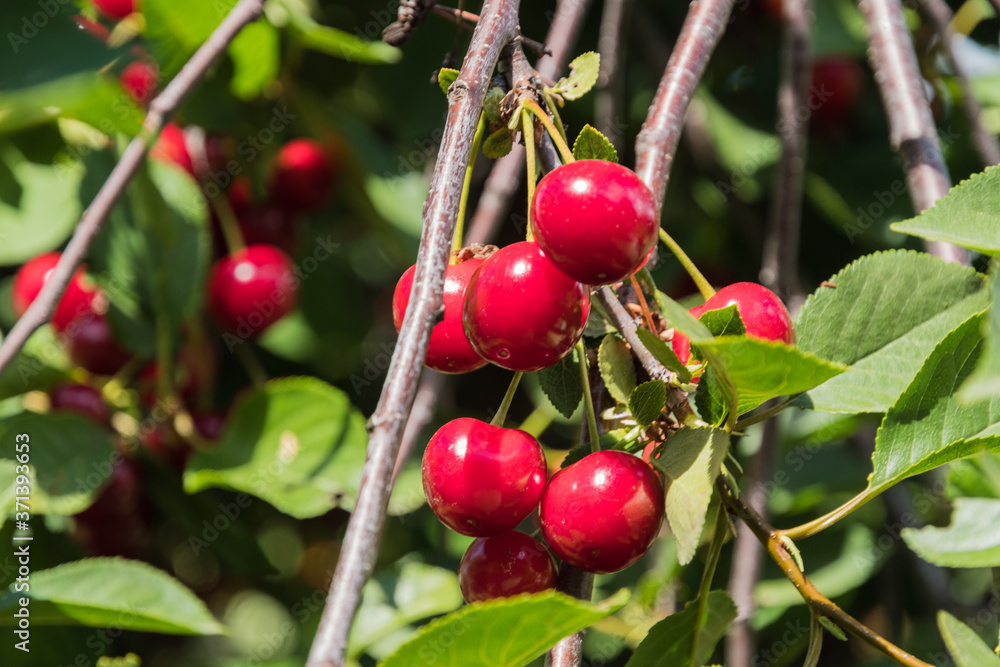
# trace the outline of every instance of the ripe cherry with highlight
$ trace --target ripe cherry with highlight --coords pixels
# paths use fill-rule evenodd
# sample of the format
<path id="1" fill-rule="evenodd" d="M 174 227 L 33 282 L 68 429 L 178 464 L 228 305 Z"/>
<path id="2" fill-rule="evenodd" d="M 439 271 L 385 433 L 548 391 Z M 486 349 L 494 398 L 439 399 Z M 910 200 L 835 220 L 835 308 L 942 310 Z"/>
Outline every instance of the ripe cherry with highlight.
<path id="1" fill-rule="evenodd" d="M 459 568 L 459 583 L 464 599 L 469 603 L 527 593 L 537 593 L 556 587 L 556 569 L 552 557 L 541 543 L 526 534 L 516 531 L 510 531 L 494 536 L 478 538 L 469 546 L 462 559 Z"/>
<path id="2" fill-rule="evenodd" d="M 244 338 L 252 338 L 283 317 L 295 307 L 297 300 L 297 281 L 293 273 L 291 260 L 279 249 L 269 245 L 260 244 L 247 247 L 217 261 L 213 267 L 208 282 L 208 307 L 213 316 L 226 331 Z"/>

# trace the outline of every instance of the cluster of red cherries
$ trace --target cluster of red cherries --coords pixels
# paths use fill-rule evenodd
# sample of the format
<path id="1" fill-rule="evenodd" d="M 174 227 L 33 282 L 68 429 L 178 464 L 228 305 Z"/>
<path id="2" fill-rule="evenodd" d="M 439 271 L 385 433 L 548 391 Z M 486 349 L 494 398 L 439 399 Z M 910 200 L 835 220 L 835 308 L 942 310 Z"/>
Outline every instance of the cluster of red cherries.
<path id="1" fill-rule="evenodd" d="M 468 602 L 546 590 L 556 585 L 556 567 L 550 551 L 566 563 L 592 573 L 615 573 L 635 563 L 653 544 L 664 514 L 664 490 L 657 472 L 641 457 L 611 449 L 592 453 L 549 476 L 541 444 L 527 432 L 461 417 L 444 425 L 430 438 L 422 462 L 423 485 L 430 508 L 443 523 L 456 532 L 477 538 L 466 551 L 459 568 L 460 589 Z M 531 203 L 532 239 L 499 249 L 485 258 L 478 255 L 449 265 L 445 273 L 443 318 L 432 331 L 425 365 L 445 373 L 467 373 L 490 363 L 515 371 L 544 370 L 566 356 L 581 338 L 590 312 L 590 288 L 626 280 L 646 263 L 657 241 L 659 222 L 654 196 L 633 171 L 612 162 L 581 160 L 559 166 L 540 181 Z M 703 305 L 690 310 L 695 315 L 736 304 L 750 337 L 794 343 L 791 319 L 780 299 L 759 284 L 737 283 L 721 290 Z M 401 327 L 413 288 L 415 267 L 409 268 L 399 281 L 394 292 L 393 315 L 397 330 Z M 541 534 L 547 545 L 515 528 L 536 511 Z M 690 341 L 677 332 L 672 344 L 683 364 L 691 359 Z"/>

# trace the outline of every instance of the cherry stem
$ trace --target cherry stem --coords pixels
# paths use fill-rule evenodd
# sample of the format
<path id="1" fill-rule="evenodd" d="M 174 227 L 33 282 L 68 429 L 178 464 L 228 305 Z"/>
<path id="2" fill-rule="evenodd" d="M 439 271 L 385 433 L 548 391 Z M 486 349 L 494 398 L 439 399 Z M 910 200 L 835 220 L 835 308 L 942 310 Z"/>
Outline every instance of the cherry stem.
<path id="1" fill-rule="evenodd" d="M 494 426 L 502 427 L 505 423 L 508 410 L 512 402 L 515 393 L 523 373 L 519 371 L 514 373 L 501 404 L 490 423 Z"/>
<path id="2" fill-rule="evenodd" d="M 527 176 L 527 197 L 528 201 L 526 239 L 529 241 L 533 240 L 532 206 L 537 180 L 534 127 L 534 123 L 530 114 L 526 109 L 522 109 L 522 139 L 525 147 Z"/>
<path id="3" fill-rule="evenodd" d="M 720 503 L 717 512 L 716 525 L 698 592 L 697 607 L 691 654 L 691 667 L 698 667 L 697 657 L 699 638 L 707 605 L 708 597 L 715 571 L 717 567 L 722 548 L 728 529 L 726 514 Z"/>
<path id="4" fill-rule="evenodd" d="M 648 304 L 641 288 L 633 274 L 630 278 L 631 283 L 639 301 L 648 329 L 653 333 L 657 333 L 657 331 Z"/>
<path id="5" fill-rule="evenodd" d="M 696 266 L 675 240 L 661 227 L 659 231 L 660 239 L 671 251 L 680 262 L 695 283 L 701 293 L 706 301 L 714 295 L 715 291 Z"/>
<path id="6" fill-rule="evenodd" d="M 815 535 L 844 518 L 876 496 L 878 492 L 873 490 L 869 487 L 836 509 L 812 521 L 789 529 L 776 531 L 778 535 L 794 540 L 803 539 Z"/>
<path id="7" fill-rule="evenodd" d="M 739 420 L 734 424 L 734 430 L 741 431 L 754 424 L 767 420 L 785 410 L 796 400 L 803 395 L 801 393 L 790 396 L 778 403 L 766 409 Z"/>
<path id="8" fill-rule="evenodd" d="M 451 265 L 456 262 L 458 252 L 462 249 L 467 203 L 474 166 L 485 131 L 486 126 L 485 115 L 481 114 L 477 128 L 472 143 L 471 152 L 466 169 L 453 239 L 452 246 Z"/>
<path id="9" fill-rule="evenodd" d="M 269 378 L 267 373 L 259 359 L 250 347 L 248 343 L 246 341 L 235 346 L 236 355 L 238 359 L 243 366 L 255 387 L 259 387 L 266 383 Z"/>
<path id="10" fill-rule="evenodd" d="M 471 26 L 465 25 L 465 22 L 476 24 L 480 21 L 480 16 L 474 13 L 459 9 L 441 6 L 436 4 L 429 7 L 432 12 L 442 17 L 449 19 L 462 26 L 471 29 Z"/>
<path id="11" fill-rule="evenodd" d="M 817 667 L 822 648 L 823 632 L 822 625 L 819 620 L 819 616 L 815 611 L 811 611 L 811 616 L 809 642 L 806 656 L 802 667 Z"/>
<path id="12" fill-rule="evenodd" d="M 564 140 L 568 142 L 568 140 L 565 128 L 563 124 L 554 99 L 548 92 L 542 94 L 544 94 L 546 102 L 555 126 Z"/>
<path id="13" fill-rule="evenodd" d="M 226 246 L 230 255 L 245 248 L 245 242 L 234 211 L 225 194 L 221 194 L 209 200 L 211 206 L 216 213 Z"/>
<path id="14" fill-rule="evenodd" d="M 596 416 L 590 384 L 589 375 L 589 367 L 586 348 L 582 338 L 576 343 L 576 349 L 579 356 L 579 366 L 584 397 L 586 417 L 588 428 L 592 452 L 600 451 L 599 435 Z"/>
<path id="15" fill-rule="evenodd" d="M 529 99 L 524 101 L 523 106 L 537 116 L 549 134 L 560 153 L 563 163 L 567 164 L 576 161 L 566 140 L 558 130 L 549 116 L 538 104 L 535 100 Z"/>

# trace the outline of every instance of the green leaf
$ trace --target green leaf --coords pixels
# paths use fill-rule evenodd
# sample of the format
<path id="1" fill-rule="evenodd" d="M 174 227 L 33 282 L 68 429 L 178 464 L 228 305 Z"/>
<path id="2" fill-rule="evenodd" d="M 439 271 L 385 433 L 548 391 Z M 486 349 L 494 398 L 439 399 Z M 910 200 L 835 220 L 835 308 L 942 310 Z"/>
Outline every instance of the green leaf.
<path id="1" fill-rule="evenodd" d="M 904 478 L 924 472 L 954 460 L 970 456 L 985 450 L 1000 451 L 1000 397 L 971 404 L 962 404 L 954 394 L 957 388 L 972 371 L 980 355 L 982 345 L 981 324 L 985 316 L 978 316 L 968 320 L 952 332 L 934 349 L 909 386 L 887 413 L 876 436 L 876 448 L 873 456 L 874 472 L 869 481 L 869 492 L 874 494 Z"/>
<path id="2" fill-rule="evenodd" d="M 498 159 L 508 154 L 511 150 L 513 145 L 513 141 L 511 133 L 506 127 L 501 127 L 487 136 L 482 145 L 482 150 L 485 157 L 492 159 Z"/>
<path id="3" fill-rule="evenodd" d="M 0 104 L 0 132 L 9 133 L 47 123 L 59 118 L 75 119 L 88 124 L 105 133 L 121 132 L 129 136 L 137 134 L 140 130 L 144 112 L 138 108 L 123 90 L 119 82 L 98 71 L 91 71 L 44 83 L 22 90 L 5 92 Z"/>
<path id="4" fill-rule="evenodd" d="M 886 411 L 910 383 L 926 357 L 946 334 L 971 316 L 987 308 L 989 295 L 981 289 L 982 277 L 972 269 L 912 251 L 894 251 L 873 254 L 857 260 L 826 282 L 837 287 L 822 287 L 805 302 L 795 326 L 799 348 L 822 358 L 851 365 L 848 371 L 810 392 L 809 399 L 816 410 L 850 413 Z"/>
<path id="5" fill-rule="evenodd" d="M 987 320 L 984 324 L 984 351 L 978 365 L 973 373 L 961 388 L 959 393 L 960 399 L 966 402 L 971 402 L 1000 394 L 1000 266 L 995 266 L 992 287 L 992 302 Z"/>
<path id="6" fill-rule="evenodd" d="M 6 201 L 0 198 L 0 265 L 18 265 L 40 254 L 55 249 L 69 237 L 79 220 L 81 209 L 77 191 L 84 172 L 79 163 L 67 162 L 60 165 L 45 165 L 29 162 L 12 144 L 0 144 L 0 160 L 12 174 L 20 188 L 20 201 Z"/>
<path id="7" fill-rule="evenodd" d="M 552 366 L 538 372 L 539 383 L 543 391 L 557 411 L 567 418 L 571 417 L 578 407 L 583 396 L 583 390 L 579 362 L 578 352 L 574 349 L 571 353 Z"/>
<path id="8" fill-rule="evenodd" d="M 620 338 L 613 334 L 608 334 L 601 343 L 598 352 L 598 362 L 600 373 L 611 396 L 620 403 L 627 404 L 630 396 L 636 386 L 636 376 L 631 353 L 626 343 Z"/>
<path id="9" fill-rule="evenodd" d="M 142 0 L 142 13 L 145 19 L 145 34 L 149 46 L 162 74 L 168 78 L 176 74 L 192 54 L 204 43 L 235 4 L 237 0 L 216 0 L 212 3 L 199 0 Z"/>
<path id="10" fill-rule="evenodd" d="M 451 85 L 458 78 L 459 70 L 448 68 L 441 68 L 438 73 L 438 83 L 443 93 L 448 94 L 448 91 Z"/>
<path id="11" fill-rule="evenodd" d="M 261 20 L 244 26 L 228 48 L 228 53 L 234 64 L 234 73 L 230 83 L 230 89 L 235 96 L 243 100 L 251 100 L 259 96 L 265 87 L 269 83 L 278 75 L 280 67 L 280 37 L 276 28 L 267 21 Z"/>
<path id="12" fill-rule="evenodd" d="M 662 341 L 657 335 L 646 329 L 637 329 L 637 335 L 644 346 L 653 356 L 658 361 L 667 369 L 677 374 L 679 381 L 683 383 L 689 382 L 691 378 L 690 372 L 685 365 L 681 364 L 671 346 Z"/>
<path id="13" fill-rule="evenodd" d="M 699 428 L 682 428 L 666 439 L 662 454 L 653 461 L 655 467 L 663 473 L 666 489 L 666 515 L 676 543 L 678 561 L 682 566 L 692 561 L 700 541 L 716 478 L 719 474 L 729 443 L 729 435 L 721 429 L 703 427 Z"/>
<path id="14" fill-rule="evenodd" d="M 830 619 L 825 616 L 820 616 L 818 619 L 821 625 L 832 635 L 837 639 L 841 641 L 847 641 L 846 633 Z"/>
<path id="15" fill-rule="evenodd" d="M 111 435 L 86 418 L 73 414 L 42 414 L 25 411 L 0 420 L 0 441 L 9 443 L 3 450 L 1 461 L 17 463 L 14 443 L 25 441 L 17 435 L 26 434 L 28 438 L 31 479 L 30 509 L 34 514 L 72 515 L 85 509 L 91 504 L 98 489 L 110 475 L 113 462 L 121 456 L 115 452 Z M 2 508 L 2 513 L 8 516 L 14 509 L 14 500 L 11 496 Z M 7 488 L 10 480 L 0 477 L 0 488 Z M 0 475 L 15 475 L 13 464 Z"/>
<path id="16" fill-rule="evenodd" d="M 708 93 L 704 85 L 697 90 L 695 97 L 703 106 L 708 133 L 719 161 L 731 172 L 749 180 L 754 178 L 757 172 L 775 163 L 781 152 L 781 146 L 776 134 L 763 132 L 746 124 Z M 733 187 L 724 182 L 721 187 Z"/>
<path id="17" fill-rule="evenodd" d="M 639 385 L 632 393 L 628 401 L 629 409 L 637 423 L 645 428 L 658 418 L 664 407 L 666 396 L 666 384 L 661 380 L 652 380 Z"/>
<path id="18" fill-rule="evenodd" d="M 735 303 L 724 308 L 707 311 L 701 314 L 699 319 L 709 330 L 715 336 L 731 335 L 736 336 L 746 334 L 746 330 L 738 309 Z"/>
<path id="19" fill-rule="evenodd" d="M 364 417 L 352 406 L 345 393 L 315 378 L 296 377 L 275 379 L 243 395 L 234 407 L 221 440 L 214 448 L 197 453 L 189 462 L 184 475 L 184 489 L 190 493 L 213 487 L 227 488 L 252 494 L 270 503 L 283 512 L 297 518 L 317 517 L 335 507 L 352 508 L 357 491 L 366 454 L 367 440 Z"/>
<path id="20" fill-rule="evenodd" d="M 691 603 L 683 610 L 673 614 L 655 624 L 635 650 L 626 667 L 673 667 L 690 664 L 697 614 L 697 604 Z M 699 635 L 698 650 L 694 660 L 695 665 L 703 665 L 711 656 L 716 646 L 737 616 L 737 607 L 724 591 L 714 590 L 709 593 L 704 617 Z"/>
<path id="21" fill-rule="evenodd" d="M 606 136 L 587 123 L 582 129 L 575 140 L 572 150 L 573 156 L 578 160 L 593 159 L 618 163 L 618 157 L 616 149 Z"/>
<path id="22" fill-rule="evenodd" d="M 321 25 L 306 17 L 296 16 L 292 25 L 294 33 L 303 46 L 349 62 L 364 64 L 394 64 L 402 58 L 402 51 L 381 41 L 369 42 L 347 32 L 334 28 Z"/>
<path id="23" fill-rule="evenodd" d="M 944 610 L 938 612 L 938 626 L 950 654 L 955 661 L 957 667 L 1000 667 L 1000 659 L 986 643 L 969 627 Z"/>
<path id="24" fill-rule="evenodd" d="M 418 655 L 420 667 L 520 667 L 554 646 L 560 639 L 583 629 L 621 608 L 628 599 L 628 590 L 624 590 L 598 604 L 588 603 L 554 591 L 499 599 L 469 605 L 424 627 L 416 637 L 404 644 L 393 654 L 380 663 L 380 667 L 409 667 Z"/>
<path id="25" fill-rule="evenodd" d="M 33 333 L 19 353 L 12 362 L 0 375 L 0 400 L 19 395 L 31 390 L 47 390 L 65 377 L 72 368 L 63 346 L 59 344 L 52 328 L 48 326 L 44 326 Z"/>
<path id="26" fill-rule="evenodd" d="M 889 225 L 892 230 L 934 241 L 948 242 L 987 254 L 994 255 L 1000 253 L 1000 167 L 990 166 L 984 171 L 971 177 L 952 188 L 948 195 L 941 199 L 919 216 Z"/>
<path id="27" fill-rule="evenodd" d="M 590 91 L 597 82 L 600 65 L 600 55 L 595 52 L 587 52 L 574 59 L 570 64 L 570 75 L 558 81 L 552 90 L 568 100 L 575 100 L 580 98 Z"/>
<path id="28" fill-rule="evenodd" d="M 14 583 L 0 604 L 0 608 L 8 608 L 3 617 L 8 624 L 12 618 L 10 611 L 19 596 L 26 595 L 32 599 L 31 622 L 40 625 L 78 624 L 93 627 L 113 627 L 129 630 L 185 635 L 205 635 L 224 634 L 227 630 L 214 619 L 202 601 L 187 588 L 164 572 L 143 562 L 116 558 L 90 558 L 31 573 L 30 591 L 14 593 Z"/>
<path id="29" fill-rule="evenodd" d="M 843 365 L 829 362 L 795 348 L 777 342 L 765 341 L 739 336 L 723 336 L 711 342 L 698 344 L 701 350 L 709 350 L 721 359 L 737 391 L 738 399 L 737 413 L 741 414 L 774 397 L 799 393 L 813 388 L 846 370 Z"/>
<path id="30" fill-rule="evenodd" d="M 1000 500 L 981 498 L 957 498 L 954 503 L 954 510 L 950 525 L 944 528 L 930 526 L 920 529 L 906 528 L 900 533 L 906 542 L 921 558 L 938 566 L 959 568 L 1000 567 L 1000 533 L 995 529 L 1000 523 Z"/>

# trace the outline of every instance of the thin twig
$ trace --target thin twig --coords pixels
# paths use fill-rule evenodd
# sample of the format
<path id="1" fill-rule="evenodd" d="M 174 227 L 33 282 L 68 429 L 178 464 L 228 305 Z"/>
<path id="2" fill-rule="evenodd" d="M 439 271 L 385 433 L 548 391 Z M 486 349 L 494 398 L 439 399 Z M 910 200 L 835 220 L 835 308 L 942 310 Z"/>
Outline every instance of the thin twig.
<path id="1" fill-rule="evenodd" d="M 474 214 L 468 226 L 467 243 L 486 243 L 493 240 L 502 221 L 506 218 L 511 202 L 523 178 L 525 166 L 524 148 L 517 143 L 508 155 L 498 160 L 494 165 L 486 181 Z M 568 62 L 570 52 L 588 8 L 589 0 L 559 0 L 545 41 L 551 54 L 544 56 L 537 62 L 536 69 L 540 76 L 553 80 L 557 78 Z"/>
<path id="2" fill-rule="evenodd" d="M 773 198 L 760 275 L 762 283 L 778 293 L 787 302 L 797 301 L 800 291 L 798 275 L 799 242 L 807 141 L 808 122 L 799 116 L 800 111 L 808 108 L 810 77 L 810 0 L 783 0 L 782 13 L 784 27 L 781 58 L 781 72 L 778 95 L 778 121 L 777 128 L 782 147 L 781 157 L 775 173 Z"/>
<path id="3" fill-rule="evenodd" d="M 449 92 L 449 110 L 436 166 L 423 212 L 424 223 L 414 278 L 415 288 L 401 328 L 399 342 L 394 351 L 379 403 L 370 421 L 372 432 L 357 503 L 351 516 L 321 621 L 307 663 L 308 667 L 344 667 L 347 640 L 363 587 L 373 571 L 391 489 L 390 481 L 405 424 L 412 405 L 433 322 L 442 307 L 443 281 L 460 201 L 462 183 L 482 105 L 501 50 L 517 36 L 519 0 L 496 0 L 486 3 L 458 77 Z"/>
<path id="4" fill-rule="evenodd" d="M 859 638 L 900 664 L 910 667 L 932 667 L 896 646 L 847 613 L 819 591 L 800 570 L 775 531 L 746 500 L 745 496 L 739 495 L 730 486 L 725 476 L 720 476 L 716 482 L 724 503 L 747 524 L 760 542 L 765 545 L 772 558 L 799 592 L 812 612 L 828 618 L 845 631 Z"/>
<path id="5" fill-rule="evenodd" d="M 594 105 L 596 127 L 612 141 L 620 149 L 624 130 L 627 125 L 622 117 L 622 104 L 624 96 L 624 78 L 619 70 L 622 59 L 623 36 L 628 19 L 631 13 L 632 0 L 605 0 L 602 13 L 598 42 L 598 48 L 600 55 L 600 68 L 596 87 Z"/>
<path id="6" fill-rule="evenodd" d="M 972 144 L 986 167 L 1000 163 L 1000 142 L 996 136 L 985 128 L 982 121 L 982 108 L 973 90 L 968 76 L 963 65 L 956 54 L 954 46 L 954 35 L 950 25 L 955 14 L 944 0 L 921 0 L 920 5 L 925 14 L 935 26 L 944 51 L 950 61 L 954 75 L 962 91 L 962 104 L 972 131 Z"/>
<path id="7" fill-rule="evenodd" d="M 890 126 L 890 138 L 892 146 L 898 153 L 903 164 L 911 199 L 917 212 L 922 212 L 948 193 L 951 183 L 927 98 L 913 43 L 905 18 L 900 0 L 861 0 L 859 7 L 867 22 L 869 34 L 869 57 L 880 89 Z M 964 249 L 945 242 L 925 241 L 925 247 L 929 253 L 949 261 L 968 264 L 970 258 Z"/>
<path id="8" fill-rule="evenodd" d="M 81 262 L 109 214 L 120 198 L 129 182 L 138 170 L 153 139 L 157 136 L 169 118 L 245 25 L 256 19 L 261 13 L 264 0 L 241 0 L 232 10 L 159 95 L 152 100 L 140 133 L 129 143 L 112 172 L 84 213 L 73 236 L 63 252 L 59 262 L 30 306 L 9 332 L 0 348 L 0 374 L 6 369 L 34 331 L 47 322 L 77 267 Z"/>
<path id="9" fill-rule="evenodd" d="M 567 563 L 563 563 L 560 569 L 557 582 L 557 590 L 582 600 L 591 601 L 593 589 L 594 575 L 575 568 Z M 578 667 L 582 660 L 582 650 L 584 630 L 563 639 L 547 655 L 545 663 L 546 667 Z"/>
<path id="10" fill-rule="evenodd" d="M 654 194 L 659 209 L 662 205 L 670 171 L 688 106 L 709 59 L 724 30 L 733 5 L 733 0 L 699 0 L 692 3 L 646 119 L 636 141 L 636 172 Z"/>

